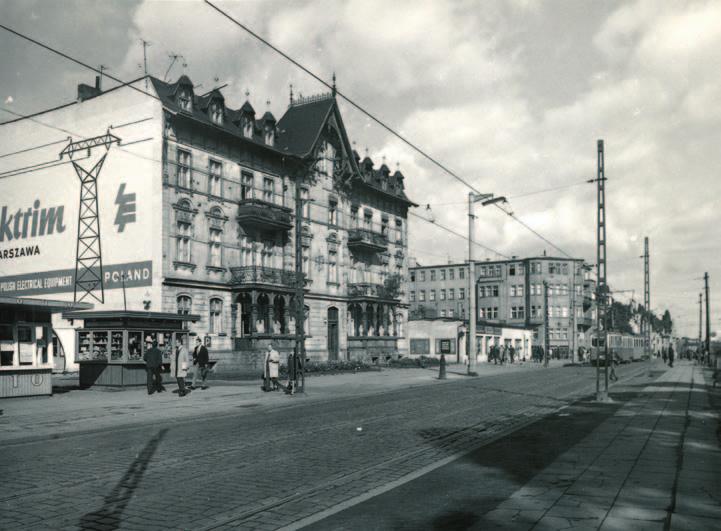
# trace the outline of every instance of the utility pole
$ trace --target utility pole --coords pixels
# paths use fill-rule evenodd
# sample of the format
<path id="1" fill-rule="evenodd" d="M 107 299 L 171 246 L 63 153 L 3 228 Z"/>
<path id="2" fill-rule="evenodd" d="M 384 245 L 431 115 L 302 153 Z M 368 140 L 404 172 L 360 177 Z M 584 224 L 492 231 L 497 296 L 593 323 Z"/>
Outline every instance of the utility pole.
<path id="1" fill-rule="evenodd" d="M 549 286 L 547 281 L 543 281 L 544 293 L 544 367 L 548 368 L 549 360 L 549 350 L 550 346 L 549 335 L 549 323 L 550 319 L 549 310 L 548 300 Z"/>
<path id="2" fill-rule="evenodd" d="M 704 275 L 705 288 L 706 310 L 706 331 L 705 346 L 706 350 L 707 362 L 708 364 L 710 361 L 710 317 L 709 308 L 710 310 L 709 293 L 709 276 L 707 272 Z"/>
<path id="3" fill-rule="evenodd" d="M 699 293 L 699 333 L 698 337 L 699 341 L 698 345 L 699 351 L 702 351 L 703 339 L 703 293 Z"/>
<path id="4" fill-rule="evenodd" d="M 596 320 L 597 340 L 596 373 L 596 401 L 608 401 L 608 352 L 607 329 L 607 297 L 608 293 L 606 263 L 607 258 L 606 251 L 606 242 L 605 175 L 604 141 L 600 138 L 597 142 L 597 272 L 597 316 Z M 600 385 L 600 360 L 601 338 L 603 336 L 604 360 L 604 389 Z"/>
<path id="5" fill-rule="evenodd" d="M 305 309 L 304 304 L 304 277 L 302 267 L 302 226 L 303 206 L 301 196 L 301 189 L 302 180 L 306 170 L 306 161 L 302 161 L 296 175 L 294 192 L 295 202 L 295 289 L 296 311 L 296 338 L 295 353 L 299 358 L 300 375 L 295 374 L 294 388 L 303 394 L 304 390 L 305 347 L 304 326 Z M 298 376 L 300 376 L 300 386 L 298 386 Z"/>
<path id="6" fill-rule="evenodd" d="M 474 203 L 481 201 L 483 206 L 499 202 L 506 202 L 505 197 L 493 198 L 493 194 L 477 194 L 469 191 L 468 202 L 469 234 L 468 239 L 469 274 L 468 283 L 469 308 L 468 345 L 468 354 L 469 358 L 468 369 L 468 375 L 475 375 L 477 360 L 476 325 L 477 316 L 476 303 L 477 292 L 476 288 L 475 267 L 473 252 L 473 247 L 475 243 L 474 236 L 474 223 L 475 219 L 474 210 Z"/>
<path id="7" fill-rule="evenodd" d="M 644 339 L 644 355 L 650 357 L 650 307 L 651 303 L 650 298 L 650 289 L 649 238 L 645 236 L 644 241 L 644 303 L 645 311 L 644 318 L 642 322 Z"/>
<path id="8" fill-rule="evenodd" d="M 576 285 L 577 287 L 576 279 L 577 273 L 576 264 L 572 262 L 572 267 L 574 268 L 573 281 L 571 288 L 571 296 L 570 301 L 572 330 L 571 331 L 571 362 L 576 364 L 576 340 L 577 332 L 576 309 Z"/>

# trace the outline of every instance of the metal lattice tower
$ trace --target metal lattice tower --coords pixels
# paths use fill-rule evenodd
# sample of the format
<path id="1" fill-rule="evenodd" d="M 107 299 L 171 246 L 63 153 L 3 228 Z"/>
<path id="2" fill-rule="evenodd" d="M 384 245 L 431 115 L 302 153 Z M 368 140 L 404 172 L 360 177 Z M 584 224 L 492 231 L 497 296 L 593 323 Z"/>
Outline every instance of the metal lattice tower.
<path id="1" fill-rule="evenodd" d="M 104 146 L 105 150 L 89 171 L 80 165 L 78 161 L 72 160 L 73 166 L 80 180 L 80 197 L 79 202 L 74 291 L 74 302 L 81 302 L 87 298 L 91 298 L 102 304 L 104 300 L 104 291 L 100 227 L 97 182 L 108 151 L 112 143 L 120 143 L 120 139 L 108 132 L 104 135 L 76 142 L 70 142 L 60 154 L 60 158 L 66 155 L 72 159 L 76 152 L 86 150 L 88 157 L 80 160 L 86 160 L 91 157 L 93 148 Z"/>
<path id="2" fill-rule="evenodd" d="M 597 377 L 596 382 L 597 400 L 604 401 L 608 399 L 608 352 L 607 329 L 607 301 L 608 293 L 606 263 L 607 259 L 606 250 L 606 238 L 605 177 L 604 141 L 598 139 L 597 146 L 597 276 L 597 312 L 596 319 L 597 341 L 597 352 L 596 359 Z M 602 335 L 603 337 L 604 359 L 604 390 L 600 389 L 600 352 Z"/>
<path id="3" fill-rule="evenodd" d="M 645 236 L 644 241 L 644 302 L 645 314 L 642 322 L 644 339 L 644 353 L 646 356 L 650 356 L 650 343 L 651 331 L 650 310 L 651 306 L 650 295 L 650 289 L 649 238 Z"/>

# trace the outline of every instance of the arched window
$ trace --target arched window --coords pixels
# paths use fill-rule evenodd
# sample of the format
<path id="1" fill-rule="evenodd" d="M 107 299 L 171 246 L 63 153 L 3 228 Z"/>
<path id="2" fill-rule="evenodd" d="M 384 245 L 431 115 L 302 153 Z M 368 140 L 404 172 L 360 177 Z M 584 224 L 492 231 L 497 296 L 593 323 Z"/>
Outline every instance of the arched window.
<path id="1" fill-rule="evenodd" d="M 210 106 L 210 117 L 213 122 L 217 124 L 222 125 L 224 116 L 223 105 L 220 101 L 214 101 Z"/>
<path id="2" fill-rule="evenodd" d="M 223 303 L 222 299 L 216 298 L 212 298 L 209 302 L 209 333 L 214 334 L 218 334 L 222 332 L 222 319 Z"/>
<path id="3" fill-rule="evenodd" d="M 192 305 L 192 300 L 190 296 L 186 295 L 179 295 L 176 300 L 177 306 L 177 313 L 180 315 L 188 315 L 191 313 Z"/>

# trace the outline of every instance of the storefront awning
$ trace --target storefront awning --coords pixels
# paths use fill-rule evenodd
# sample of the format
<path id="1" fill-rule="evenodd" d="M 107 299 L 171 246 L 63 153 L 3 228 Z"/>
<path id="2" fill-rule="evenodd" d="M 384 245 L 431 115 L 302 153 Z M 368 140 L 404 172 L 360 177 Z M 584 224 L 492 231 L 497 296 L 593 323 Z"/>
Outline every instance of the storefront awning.
<path id="1" fill-rule="evenodd" d="M 94 306 L 90 303 L 53 300 L 46 299 L 0 296 L 0 306 L 9 306 L 20 307 L 31 310 L 42 310 L 52 312 L 60 312 L 86 310 L 91 310 Z"/>

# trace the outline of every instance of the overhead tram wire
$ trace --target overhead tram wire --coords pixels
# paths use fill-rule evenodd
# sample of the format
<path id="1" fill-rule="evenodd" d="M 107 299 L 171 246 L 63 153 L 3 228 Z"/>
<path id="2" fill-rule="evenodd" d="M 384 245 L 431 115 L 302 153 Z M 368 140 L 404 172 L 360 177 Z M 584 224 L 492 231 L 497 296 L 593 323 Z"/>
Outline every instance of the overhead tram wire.
<path id="1" fill-rule="evenodd" d="M 120 86 L 126 86 L 156 100 L 161 101 L 157 96 L 133 85 L 138 79 L 126 82 L 108 73 L 105 69 L 101 69 L 94 67 L 59 50 L 43 43 L 33 38 L 12 29 L 0 22 L 0 28 L 19 37 L 45 49 L 70 61 L 91 70 L 120 84 Z"/>
<path id="2" fill-rule="evenodd" d="M 59 144 L 68 142 L 68 138 L 60 140 L 57 141 L 39 145 L 4 154 L 0 155 L 0 158 L 4 158 L 24 153 L 29 152 L 34 150 Z"/>
<path id="3" fill-rule="evenodd" d="M 370 119 L 399 139 L 408 146 L 448 174 L 456 179 L 477 194 L 482 194 L 479 190 L 471 184 L 388 125 L 337 89 L 334 85 L 328 83 L 319 76 L 246 26 L 209 0 L 204 0 L 206 4 L 233 23 L 256 39 L 280 55 L 324 86 L 334 91 L 337 95 Z M 521 220 L 498 205 L 493 204 L 498 208 L 534 234 L 567 256 L 572 257 L 567 253 L 534 230 Z"/>

